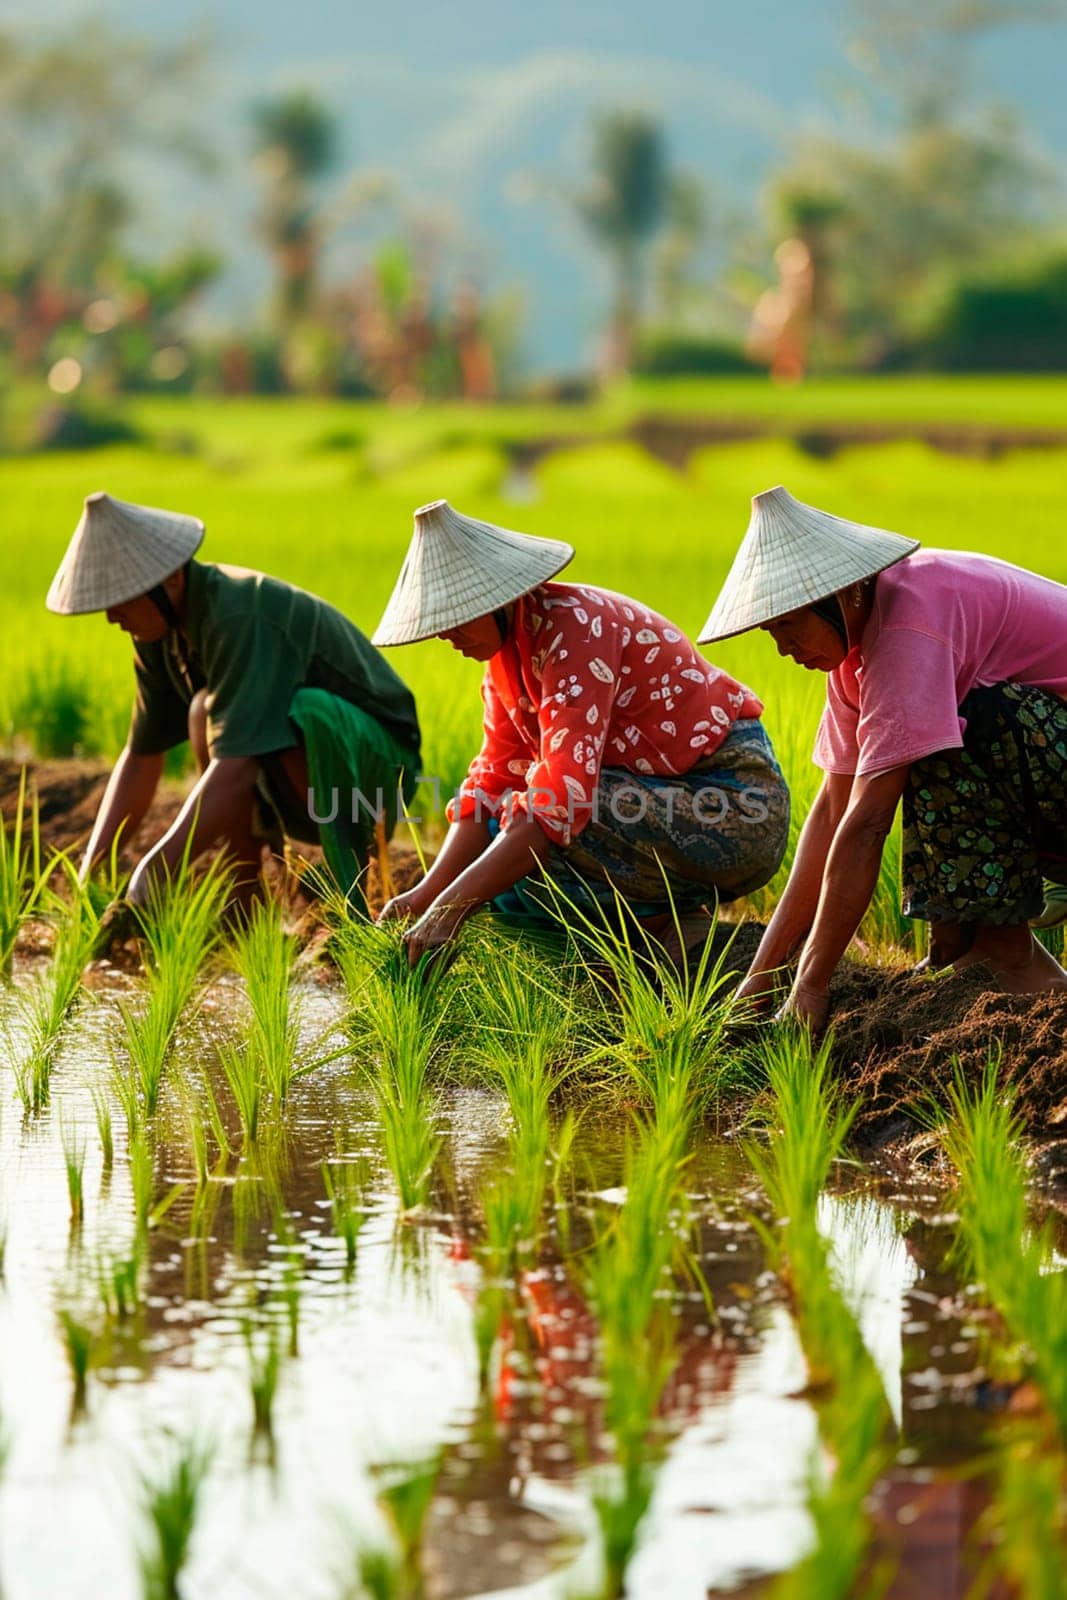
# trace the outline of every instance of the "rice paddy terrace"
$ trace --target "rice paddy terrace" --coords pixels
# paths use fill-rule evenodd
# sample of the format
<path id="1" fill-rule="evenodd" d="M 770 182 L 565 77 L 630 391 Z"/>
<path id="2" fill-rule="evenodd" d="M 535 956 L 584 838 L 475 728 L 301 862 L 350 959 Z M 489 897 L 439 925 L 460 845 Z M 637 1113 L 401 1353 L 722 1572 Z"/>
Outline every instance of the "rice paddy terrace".
<path id="1" fill-rule="evenodd" d="M 906 975 L 912 934 L 897 912 L 892 853 L 860 947 L 835 996 L 835 1045 L 738 1025 L 729 973 L 744 964 L 746 925 L 682 977 L 622 930 L 531 942 L 474 918 L 452 965 L 411 975 L 393 931 L 355 925 L 327 906 L 328 959 L 312 961 L 277 904 L 234 931 L 222 925 L 225 881 L 216 869 L 158 899 L 129 943 L 107 942 L 99 925 L 108 887 L 82 895 L 50 848 L 81 831 L 74 808 L 37 836 L 15 781 L 0 839 L 0 1263 L 0 1581 L 9 1600 L 47 1595 L 246 1600 L 522 1595 L 525 1600 L 690 1597 L 1059 1597 L 1067 1546 L 1067 1242 L 1060 1154 L 1065 1088 L 1062 1001 L 1026 1004 Z M 90 620 L 65 626 L 36 609 L 83 494 L 92 488 L 205 513 L 214 556 L 264 566 L 328 594 L 369 627 L 390 587 L 412 505 L 444 491 L 466 509 L 576 540 L 584 577 L 642 594 L 695 631 L 743 526 L 747 494 L 781 478 L 801 496 L 957 548 L 993 549 L 1062 577 L 1063 457 L 1053 449 L 965 461 L 912 442 L 852 448 L 825 460 L 780 437 L 692 452 L 678 470 L 629 441 L 578 444 L 515 467 L 496 442 L 410 420 L 363 439 L 357 421 L 216 418 L 190 409 L 184 445 L 155 418 L 153 445 L 2 463 L 13 563 L 4 598 L 0 702 L 20 754 L 113 751 L 128 713 L 127 649 Z M 477 737 L 476 673 L 427 645 L 397 657 L 420 697 L 431 770 L 454 781 Z M 755 639 L 723 647 L 723 665 L 756 684 L 802 811 L 819 686 Z M 1015 412 L 1036 429 L 1049 415 L 1037 400 Z M 977 395 L 978 420 L 1003 421 L 989 393 Z M 745 912 L 765 915 L 780 881 Z"/>

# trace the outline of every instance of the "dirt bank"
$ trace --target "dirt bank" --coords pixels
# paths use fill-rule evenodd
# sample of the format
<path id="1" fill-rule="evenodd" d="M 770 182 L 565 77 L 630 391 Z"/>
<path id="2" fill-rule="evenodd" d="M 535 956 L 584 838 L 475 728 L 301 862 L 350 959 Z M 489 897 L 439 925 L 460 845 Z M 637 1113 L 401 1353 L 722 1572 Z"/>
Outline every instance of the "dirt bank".
<path id="1" fill-rule="evenodd" d="M 839 1075 L 863 1098 L 856 1129 L 862 1141 L 880 1145 L 914 1134 L 932 1100 L 944 1106 L 957 1061 L 970 1079 L 977 1080 L 992 1052 L 999 1056 L 1001 1077 L 1015 1088 L 1019 1113 L 1030 1135 L 1042 1141 L 1064 1141 L 1064 1164 L 1067 1168 L 1067 995 L 1013 996 L 997 991 L 992 974 L 984 967 L 932 978 L 896 971 L 845 966 L 834 985 L 832 1018 Z"/>
<path id="2" fill-rule="evenodd" d="M 86 844 L 111 770 L 106 762 L 73 760 L 36 763 L 29 770 L 29 781 L 37 798 L 42 842 L 53 849 L 71 852 L 75 861 Z M 164 833 L 179 812 L 189 786 L 163 778 L 145 821 L 120 852 L 120 861 L 127 869 Z M 410 887 L 422 873 L 414 851 L 405 846 L 392 844 L 389 853 L 394 892 Z M 22 766 L 10 759 L 0 759 L 0 813 L 7 822 L 13 818 L 17 805 Z M 372 865 L 367 894 L 373 909 L 379 907 L 383 899 L 376 865 Z M 319 852 L 312 847 L 300 846 L 301 855 L 310 860 L 319 860 Z"/>

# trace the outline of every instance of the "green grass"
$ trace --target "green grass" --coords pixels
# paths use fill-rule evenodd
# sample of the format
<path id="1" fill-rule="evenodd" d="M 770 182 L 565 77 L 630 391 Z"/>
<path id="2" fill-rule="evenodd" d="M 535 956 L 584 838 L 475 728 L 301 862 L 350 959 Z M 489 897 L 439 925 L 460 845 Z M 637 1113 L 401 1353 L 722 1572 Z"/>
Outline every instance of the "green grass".
<path id="1" fill-rule="evenodd" d="M 84 1137 L 78 1128 L 69 1126 L 60 1118 L 60 1130 L 69 1201 L 71 1227 L 75 1230 L 80 1227 L 84 1216 L 84 1192 L 83 1179 L 86 1148 Z"/>

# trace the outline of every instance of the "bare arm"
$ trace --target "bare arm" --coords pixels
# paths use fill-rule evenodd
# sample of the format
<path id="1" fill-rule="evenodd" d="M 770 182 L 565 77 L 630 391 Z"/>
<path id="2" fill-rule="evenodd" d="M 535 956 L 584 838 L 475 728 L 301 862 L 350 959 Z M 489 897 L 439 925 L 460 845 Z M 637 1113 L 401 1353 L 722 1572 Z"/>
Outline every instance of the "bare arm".
<path id="1" fill-rule="evenodd" d="M 852 776 L 827 773 L 802 828 L 789 878 L 746 976 L 738 991 L 739 998 L 755 1001 L 771 996 L 777 985 L 776 974 L 796 953 L 807 937 L 815 921 L 827 861 L 837 828 L 848 806 L 854 780 Z"/>
<path id="2" fill-rule="evenodd" d="M 136 754 L 127 747 L 121 753 L 108 781 L 79 870 L 79 880 L 84 883 L 98 863 L 109 856 L 120 829 L 128 839 L 135 833 L 151 805 L 162 773 L 164 758 L 162 754 Z"/>
<path id="3" fill-rule="evenodd" d="M 409 955 L 413 962 L 430 949 L 447 942 L 475 909 L 512 886 L 531 871 L 550 852 L 550 842 L 538 823 L 527 817 L 516 817 L 473 862 L 444 888 L 407 936 Z"/>
<path id="4" fill-rule="evenodd" d="M 174 822 L 161 839 L 140 861 L 131 879 L 127 897 L 135 904 L 144 903 L 150 883 L 173 872 L 187 850 L 191 859 L 213 843 L 226 828 L 236 809 L 247 800 L 256 783 L 258 763 L 254 757 L 224 757 L 211 760 L 191 792 Z"/>
<path id="5" fill-rule="evenodd" d="M 833 972 L 855 934 L 873 896 L 880 871 L 885 841 L 892 828 L 895 813 L 906 783 L 909 767 L 905 765 L 873 776 L 855 778 L 848 807 L 835 832 L 826 864 L 815 920 L 801 956 L 790 1007 L 808 1013 L 804 996 L 825 998 Z"/>
<path id="6" fill-rule="evenodd" d="M 490 836 L 487 822 L 472 816 L 461 819 L 450 826 L 443 845 L 434 862 L 422 880 L 406 893 L 394 896 L 383 908 L 377 920 L 391 920 L 408 915 L 421 916 L 490 845 Z"/>

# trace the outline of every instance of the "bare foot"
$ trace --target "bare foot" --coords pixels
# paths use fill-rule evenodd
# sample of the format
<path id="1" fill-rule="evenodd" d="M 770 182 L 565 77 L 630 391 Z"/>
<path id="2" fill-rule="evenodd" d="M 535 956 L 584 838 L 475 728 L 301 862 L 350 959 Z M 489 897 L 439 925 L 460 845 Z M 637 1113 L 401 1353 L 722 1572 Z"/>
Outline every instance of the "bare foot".
<path id="1" fill-rule="evenodd" d="M 1043 946 L 1033 937 L 1027 924 L 1002 927 L 986 927 L 979 929 L 969 950 L 953 963 L 953 970 L 957 972 L 983 962 L 991 968 L 1003 990 L 1009 993 L 1024 994 L 1067 989 L 1067 972 Z"/>
<path id="2" fill-rule="evenodd" d="M 679 918 L 677 926 L 671 921 L 668 929 L 659 935 L 668 958 L 680 973 L 685 974 L 690 967 L 698 964 L 703 947 L 715 927 L 715 920 L 707 910 L 701 910 L 683 915 Z"/>
<path id="3" fill-rule="evenodd" d="M 976 931 L 974 926 L 953 922 L 930 923 L 928 955 L 910 969 L 917 974 L 936 972 L 959 962 L 972 946 Z"/>

